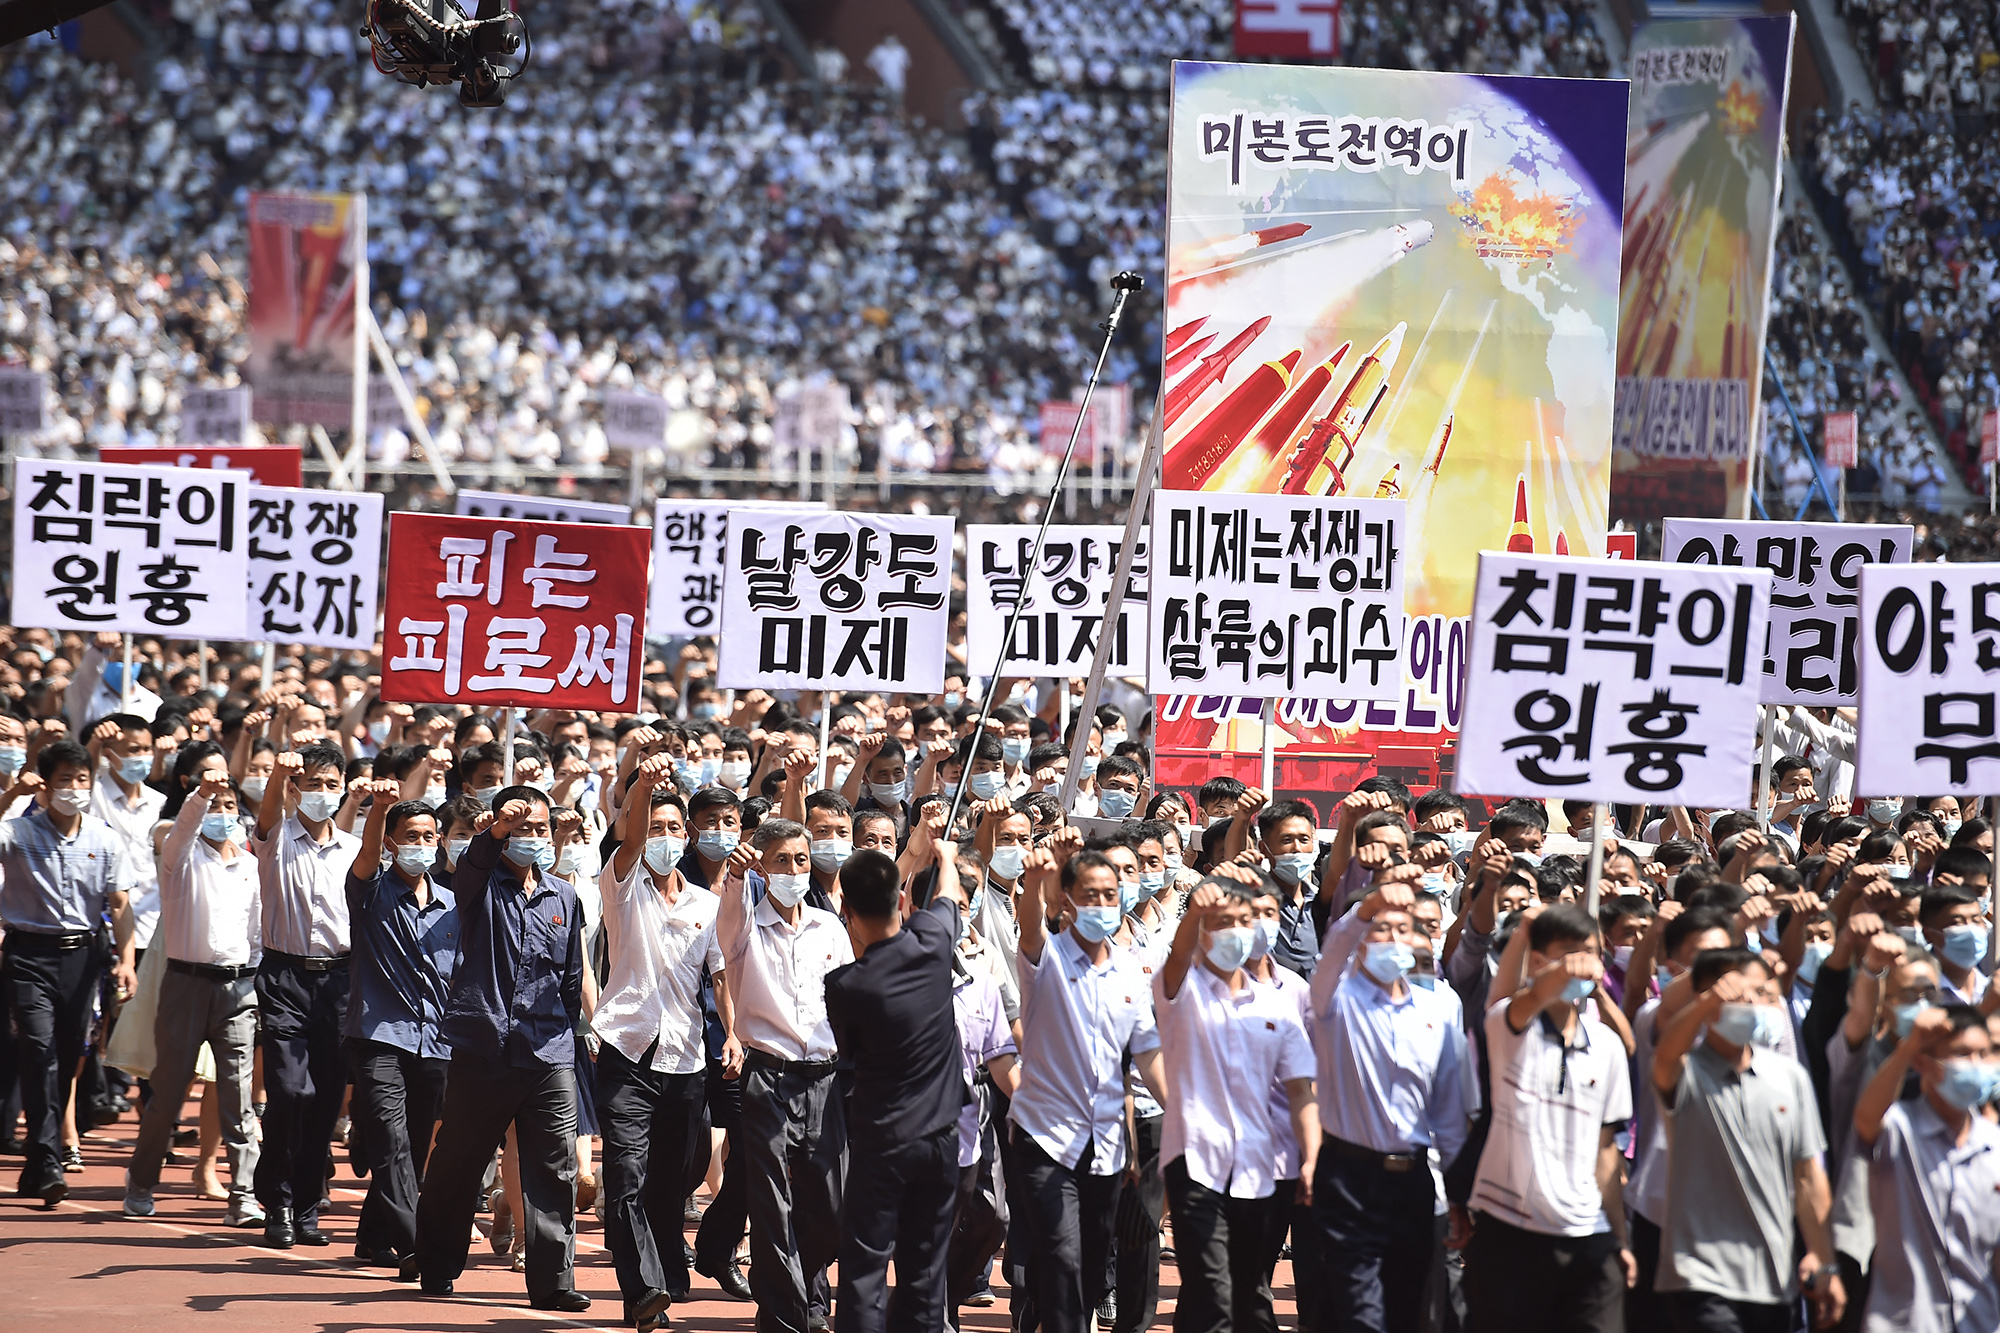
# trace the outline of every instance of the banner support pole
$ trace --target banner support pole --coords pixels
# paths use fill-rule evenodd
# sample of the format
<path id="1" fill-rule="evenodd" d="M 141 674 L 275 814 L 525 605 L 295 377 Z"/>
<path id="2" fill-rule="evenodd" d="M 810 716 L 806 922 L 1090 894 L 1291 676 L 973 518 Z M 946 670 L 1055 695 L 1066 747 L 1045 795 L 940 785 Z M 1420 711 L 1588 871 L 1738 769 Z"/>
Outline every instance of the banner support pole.
<path id="1" fill-rule="evenodd" d="M 514 785 L 515 764 L 514 751 L 514 742 L 516 734 L 518 711 L 516 707 L 509 705 L 505 711 L 503 726 L 503 748 L 504 752 L 503 785 L 508 786 Z"/>
<path id="2" fill-rule="evenodd" d="M 209 682 L 208 664 L 206 659 L 207 645 L 206 639 L 196 639 L 198 682 L 198 688 L 204 691 L 208 690 Z"/>
<path id="3" fill-rule="evenodd" d="M 1267 798 L 1271 796 L 1275 778 L 1274 738 L 1276 702 L 1275 698 L 1266 698 L 1263 702 L 1261 717 L 1261 750 L 1260 789 L 1266 794 Z"/>
<path id="4" fill-rule="evenodd" d="M 829 770 L 828 759 L 828 748 L 830 736 L 830 719 L 831 705 L 828 690 L 821 688 L 820 695 L 818 748 L 817 754 L 818 762 L 816 781 L 821 789 L 825 788 Z"/>
<path id="5" fill-rule="evenodd" d="M 352 360 L 353 380 L 351 400 L 350 443 L 348 471 L 354 491 L 364 489 L 368 430 L 368 376 L 369 350 L 368 329 L 372 319 L 369 285 L 369 266 L 367 250 L 367 198 L 365 194 L 356 194 L 353 204 L 355 211 L 353 270 L 354 276 L 354 343 Z"/>
<path id="6" fill-rule="evenodd" d="M 1605 854 L 1604 839 L 1604 828 L 1607 816 L 1606 805 L 1595 802 L 1591 807 L 1592 828 L 1590 849 L 1586 875 L 1586 908 L 1594 923 L 1597 919 L 1599 907 L 1600 889 Z"/>
<path id="7" fill-rule="evenodd" d="M 1758 795 L 1758 828 L 1767 834 L 1770 827 L 1770 808 L 1771 770 L 1775 755 L 1775 710 L 1769 705 L 1759 704 L 1759 713 L 1763 734 L 1761 761 L 1759 768 Z"/>
<path id="8" fill-rule="evenodd" d="M 123 666 L 120 695 L 120 711 L 130 713 L 134 696 L 133 666 L 134 660 L 134 647 L 133 636 L 130 632 L 123 634 L 122 655 Z"/>

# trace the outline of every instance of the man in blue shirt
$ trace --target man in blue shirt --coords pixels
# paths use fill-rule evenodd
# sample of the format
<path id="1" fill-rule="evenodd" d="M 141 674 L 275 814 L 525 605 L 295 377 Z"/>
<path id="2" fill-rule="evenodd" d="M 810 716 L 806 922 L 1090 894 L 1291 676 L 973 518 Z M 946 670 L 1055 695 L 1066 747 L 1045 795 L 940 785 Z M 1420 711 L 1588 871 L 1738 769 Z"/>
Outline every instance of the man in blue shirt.
<path id="1" fill-rule="evenodd" d="M 402 784 L 390 777 L 361 784 L 372 800 L 358 854 L 345 882 L 351 932 L 350 989 L 343 1030 L 353 1072 L 352 1117 L 371 1184 L 356 1227 L 356 1257 L 394 1268 L 415 1251 L 418 1185 L 444 1095 L 450 1049 L 440 1032 L 460 934 L 455 894 L 431 881 L 429 872 L 439 853 L 437 819 L 421 801 L 395 801 Z"/>
<path id="2" fill-rule="evenodd" d="M 461 921 L 461 945 L 440 1035 L 452 1051 L 443 1118 L 418 1203 L 416 1253 L 402 1264 L 402 1277 L 420 1276 L 426 1294 L 449 1294 L 464 1265 L 482 1176 L 510 1124 L 515 1127 L 527 1216 L 526 1275 L 531 1304 L 540 1309 L 580 1313 L 591 1301 L 573 1288 L 576 1103 L 573 1032 L 580 1016 L 585 958 L 576 892 L 570 882 L 549 874 L 555 857 L 548 797 L 532 787 L 517 785 L 502 790 L 493 800 L 496 812 L 461 856 L 452 884 Z"/>

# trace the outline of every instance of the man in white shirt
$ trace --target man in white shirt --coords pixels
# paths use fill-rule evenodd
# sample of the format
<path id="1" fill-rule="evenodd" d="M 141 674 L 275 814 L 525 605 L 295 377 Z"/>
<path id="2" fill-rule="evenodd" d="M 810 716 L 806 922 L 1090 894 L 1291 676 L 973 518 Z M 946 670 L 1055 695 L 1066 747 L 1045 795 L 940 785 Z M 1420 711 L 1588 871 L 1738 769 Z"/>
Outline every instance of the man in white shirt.
<path id="1" fill-rule="evenodd" d="M 597 1111 L 604 1138 L 604 1190 L 600 1208 L 628 1319 L 642 1333 L 666 1326 L 670 1304 L 688 1296 L 689 1279 L 681 1225 L 689 1184 L 702 1176 L 710 1146 L 706 1094 L 706 1048 L 700 992 L 704 965 L 721 982 L 724 976 L 715 930 L 720 897 L 685 880 L 676 868 L 685 850 L 687 828 L 683 800 L 671 790 L 674 762 L 662 754 L 644 762 L 621 807 L 618 847 L 600 884 L 610 971 L 591 1025 L 599 1038 Z M 731 1077 L 740 1072 L 741 1052 L 731 1043 L 724 1056 Z M 716 997 L 729 1027 L 728 988 L 718 983 Z"/>
<path id="2" fill-rule="evenodd" d="M 1434 1258 L 1437 1189 L 1428 1161 L 1433 1148 L 1443 1169 L 1452 1164 L 1467 1138 L 1469 1064 L 1458 1005 L 1438 992 L 1408 984 L 1417 944 L 1427 942 L 1412 913 L 1421 866 L 1408 864 L 1380 871 L 1371 894 L 1328 928 L 1311 982 L 1322 1139 L 1311 1196 L 1323 1262 L 1319 1327 L 1327 1333 L 1413 1333 L 1420 1325 L 1422 1301 Z"/>
<path id="3" fill-rule="evenodd" d="M 279 754 L 273 779 L 266 788 L 252 845 L 261 873 L 264 951 L 257 978 L 267 1100 L 256 1186 L 266 1216 L 265 1243 L 275 1248 L 330 1244 L 317 1225 L 328 1147 L 346 1087 L 348 1068 L 342 1033 L 349 982 L 349 910 L 344 884 L 361 840 L 331 822 L 342 801 L 344 764 L 340 751 L 323 743 Z M 287 801 L 296 802 L 293 814 L 285 815 Z"/>
<path id="4" fill-rule="evenodd" d="M 135 951 L 143 952 L 150 944 L 160 912 L 158 876 L 153 853 L 153 832 L 160 819 L 166 795 L 146 784 L 155 764 L 152 726 L 145 719 L 129 714 L 115 714 L 97 723 L 89 732 L 89 746 L 99 758 L 90 813 L 108 824 L 124 845 L 131 886 Z"/>
<path id="5" fill-rule="evenodd" d="M 733 1035 L 743 1046 L 742 1104 L 735 1144 L 743 1152 L 750 1214 L 751 1289 L 757 1302 L 759 1333 L 808 1333 L 809 1285 L 837 1254 L 846 1139 L 845 1110 L 835 1076 L 837 1044 L 826 1014 L 825 975 L 855 957 L 848 932 L 836 916 L 803 903 L 811 882 L 810 836 L 803 825 L 784 819 L 766 819 L 752 836 L 752 847 L 733 850 L 726 864 L 716 931 L 733 1017 Z"/>
<path id="6" fill-rule="evenodd" d="M 231 1180 L 226 1226 L 259 1226 L 266 1220 L 251 1190 L 260 1151 L 251 1106 L 257 999 L 255 981 L 261 950 L 261 896 L 256 864 L 245 848 L 237 797 L 224 771 L 209 770 L 162 840 L 158 945 L 167 951 L 154 1024 L 153 1091 L 143 1115 L 126 1182 L 125 1215 L 140 1218 L 154 1215 L 153 1193 L 204 1041 L 215 1059 L 222 1138 L 230 1160 Z"/>
<path id="7" fill-rule="evenodd" d="M 1622 1333 L 1624 1292 L 1637 1278 L 1637 1263 L 1627 1242 L 1621 1184 L 1624 1161 L 1614 1136 L 1632 1114 L 1626 1050 L 1615 1032 L 1585 1010 L 1604 976 L 1596 924 L 1585 910 L 1556 904 L 1516 928 L 1501 958 L 1485 1020 L 1492 1103 L 1490 1127 L 1470 1201 L 1476 1221 L 1465 1254 L 1464 1288 L 1470 1318 L 1480 1330 L 1539 1330 L 1552 1327 Z"/>
<path id="8" fill-rule="evenodd" d="M 1312 1084 L 1314 1056 L 1295 1000 L 1243 971 L 1255 945 L 1254 902 L 1263 889 L 1255 872 L 1239 871 L 1246 883 L 1226 869 L 1197 888 L 1152 987 L 1168 1085 L 1160 1156 L 1172 1213 L 1181 1284 L 1174 1321 L 1176 1333 L 1252 1333 L 1277 1327 L 1264 1272 L 1262 1235 L 1270 1217 L 1266 1201 L 1275 1190 L 1285 1131 L 1272 1118 L 1268 1091 L 1274 1080 L 1286 1087 L 1291 1136 L 1308 1148 L 1301 1179 L 1309 1181 L 1320 1137 Z"/>
<path id="9" fill-rule="evenodd" d="M 1083 1333 L 1103 1294 L 1106 1264 L 1125 1162 L 1123 1061 L 1127 1051 L 1155 1099 L 1163 1097 L 1159 1049 L 1146 975 L 1135 956 L 1110 944 L 1122 923 L 1119 870 L 1100 852 L 1074 850 L 1081 838 L 1067 826 L 1029 857 L 1019 919 L 1019 972 L 1022 991 L 1021 1084 L 1009 1110 L 1022 1197 L 1018 1202 L 1031 1246 L 1029 1302 L 1047 1333 Z M 1072 923 L 1051 940 L 1044 927 L 1052 907 Z M 1016 1326 L 1024 1326 L 1029 1312 L 1016 1308 Z"/>

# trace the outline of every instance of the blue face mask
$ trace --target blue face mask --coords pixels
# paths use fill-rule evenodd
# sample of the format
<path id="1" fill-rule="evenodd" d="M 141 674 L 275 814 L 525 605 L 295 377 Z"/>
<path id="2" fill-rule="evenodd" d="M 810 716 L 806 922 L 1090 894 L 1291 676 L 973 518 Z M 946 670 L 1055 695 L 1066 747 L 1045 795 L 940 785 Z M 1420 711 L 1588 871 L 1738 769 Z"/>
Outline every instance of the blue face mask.
<path id="1" fill-rule="evenodd" d="M 1145 895 L 1140 881 L 1120 879 L 1120 910 L 1128 915 L 1136 910 Z"/>
<path id="2" fill-rule="evenodd" d="M 1573 977 L 1568 980 L 1561 995 L 1564 1001 L 1572 1004 L 1582 1001 L 1591 995 L 1595 988 L 1595 983 L 1591 978 Z"/>
<path id="3" fill-rule="evenodd" d="M 905 795 L 905 786 L 904 782 L 886 783 L 869 782 L 867 786 L 869 797 L 879 805 L 885 807 L 901 804 Z"/>
<path id="4" fill-rule="evenodd" d="M 1776 1024 L 1779 1018 L 1778 1011 L 1760 1005 L 1732 1002 L 1724 1004 L 1711 1029 L 1717 1036 L 1734 1045 L 1745 1046 L 1755 1044 L 1773 1048 L 1778 1039 Z"/>
<path id="5" fill-rule="evenodd" d="M 1162 871 L 1142 871 L 1140 878 L 1140 886 L 1144 895 L 1148 897 L 1156 896 L 1164 887 L 1166 882 L 1166 872 Z"/>
<path id="6" fill-rule="evenodd" d="M 136 784 L 142 782 L 151 774 L 153 767 L 153 760 L 150 756 L 136 755 L 119 760 L 119 774 L 127 784 Z"/>
<path id="7" fill-rule="evenodd" d="M 1265 918 L 1255 922 L 1253 929 L 1254 938 L 1250 954 L 1252 959 L 1259 959 L 1268 955 L 1275 946 L 1278 936 L 1278 920 Z"/>
<path id="8" fill-rule="evenodd" d="M 516 865 L 524 867 L 532 865 L 539 871 L 547 871 L 555 864 L 555 853 L 552 841 L 548 838 L 515 836 L 509 839 L 504 849 L 504 856 Z"/>
<path id="9" fill-rule="evenodd" d="M 1013 881 L 1018 879 L 1024 868 L 1027 849 L 1019 846 L 997 846 L 987 860 L 988 868 L 992 875 L 1002 880 Z"/>
<path id="10" fill-rule="evenodd" d="M 395 864 L 397 868 L 411 875 L 420 875 L 428 872 L 436 861 L 438 850 L 435 846 L 415 845 L 405 845 L 397 849 L 395 855 Z"/>
<path id="11" fill-rule="evenodd" d="M 1919 999 L 1893 1007 L 1895 1031 L 1899 1038 L 1907 1036 L 1911 1030 L 1917 1016 L 1930 1006 L 1927 1000 Z"/>
<path id="12" fill-rule="evenodd" d="M 1996 1089 L 2000 1089 L 2000 1067 L 1982 1061 L 1957 1058 L 1942 1061 L 1942 1076 L 1937 1088 L 1940 1098 L 1958 1109 L 1969 1111 L 1983 1105 L 1994 1096 Z"/>
<path id="13" fill-rule="evenodd" d="M 1960 968 L 1975 968 L 1987 954 L 1989 942 L 1987 928 L 1974 924 L 1960 924 L 1946 928 L 1942 933 L 1943 938 L 1940 952 L 1946 961 Z"/>
<path id="14" fill-rule="evenodd" d="M 1798 969 L 1798 980 L 1808 985 L 1814 983 L 1821 967 L 1830 955 L 1833 946 L 1827 942 L 1815 942 L 1805 946 Z"/>
<path id="15" fill-rule="evenodd" d="M 645 864 L 654 874 L 667 874 L 673 869 L 684 854 L 685 848 L 683 840 L 667 836 L 648 838 L 643 854 Z"/>
<path id="16" fill-rule="evenodd" d="M 0 776 L 10 778 L 19 772 L 25 765 L 26 751 L 24 747 L 14 746 L 0 747 Z"/>
<path id="17" fill-rule="evenodd" d="M 810 857 L 814 869 L 826 874 L 836 873 L 853 853 L 853 845 L 850 839 L 825 839 L 811 842 L 810 847 Z"/>
<path id="18" fill-rule="evenodd" d="M 238 822 L 233 815 L 217 812 L 204 816 L 201 823 L 201 832 L 204 837 L 218 843 L 234 840 L 238 835 L 239 829 Z"/>
<path id="19" fill-rule="evenodd" d="M 315 822 L 320 822 L 331 818 L 338 809 L 342 798 L 340 792 L 315 792 L 302 793 L 298 806 L 298 813 L 302 818 Z"/>
<path id="20" fill-rule="evenodd" d="M 1083 759 L 1081 769 L 1081 775 L 1087 778 L 1093 776 L 1098 769 L 1101 761 L 1101 756 L 1086 754 Z"/>
<path id="21" fill-rule="evenodd" d="M 1437 977 L 1433 974 L 1412 972 L 1408 978 L 1410 984 L 1416 987 L 1434 991 L 1437 986 Z"/>
<path id="22" fill-rule="evenodd" d="M 1075 929 L 1080 936 L 1091 942 L 1100 942 L 1114 935 L 1119 928 L 1122 918 L 1121 910 L 1116 906 L 1090 906 L 1076 908 Z"/>
<path id="23" fill-rule="evenodd" d="M 1415 962 L 1414 952 L 1405 945 L 1391 941 L 1367 943 L 1361 966 L 1369 975 L 1384 985 L 1391 985 L 1411 970 Z"/>
<path id="24" fill-rule="evenodd" d="M 1099 794 L 1099 810 L 1105 818 L 1122 819 L 1131 815 L 1136 804 L 1136 794 L 1118 789 L 1106 789 Z"/>
<path id="25" fill-rule="evenodd" d="M 987 800 L 997 796 L 1004 790 L 1005 780 L 1003 774 L 997 771 L 974 773 L 970 779 L 971 794 L 977 799 Z"/>
<path id="26" fill-rule="evenodd" d="M 704 858 L 713 861 L 726 860 L 736 849 L 740 842 L 740 836 L 737 832 L 728 830 L 708 830 L 697 833 L 697 853 Z"/>
<path id="27" fill-rule="evenodd" d="M 1217 970 L 1226 973 L 1237 971 L 1250 958 L 1256 932 L 1250 927 L 1234 927 L 1211 931 L 1206 954 L 1207 960 Z"/>
<path id="28" fill-rule="evenodd" d="M 1031 738 L 1007 738 L 1003 740 L 1003 753 L 1006 764 L 1010 766 L 1018 766 L 1026 762 L 1031 749 Z"/>
<path id="29" fill-rule="evenodd" d="M 1308 880 L 1318 857 L 1314 852 L 1282 853 L 1274 859 L 1274 870 L 1277 877 L 1288 884 L 1299 884 Z"/>
<path id="30" fill-rule="evenodd" d="M 948 711 L 954 711 L 963 706 L 964 702 L 964 696 L 962 692 L 956 691 L 945 692 L 943 699 L 943 706 Z"/>
<path id="31" fill-rule="evenodd" d="M 502 788 L 496 785 L 496 786 L 468 790 L 468 794 L 484 808 L 490 809 L 494 800 Z"/>

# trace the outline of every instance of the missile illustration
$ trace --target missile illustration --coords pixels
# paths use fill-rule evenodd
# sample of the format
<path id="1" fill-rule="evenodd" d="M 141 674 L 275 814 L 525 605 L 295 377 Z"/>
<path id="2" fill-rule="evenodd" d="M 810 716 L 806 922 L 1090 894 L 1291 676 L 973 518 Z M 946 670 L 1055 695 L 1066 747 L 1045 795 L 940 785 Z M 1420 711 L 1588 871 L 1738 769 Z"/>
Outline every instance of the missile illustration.
<path id="1" fill-rule="evenodd" d="M 1334 354 L 1301 379 L 1259 428 L 1251 441 L 1232 455 L 1201 488 L 1229 492 L 1270 493 L 1277 491 L 1289 467 L 1288 446 L 1352 348 L 1351 342 L 1343 342 Z"/>
<path id="2" fill-rule="evenodd" d="M 1168 354 L 1164 364 L 1165 375 L 1170 378 L 1178 374 L 1197 359 L 1213 342 L 1217 335 L 1211 334 L 1190 342 L 1178 350 Z"/>
<path id="3" fill-rule="evenodd" d="M 1295 454 L 1283 491 L 1290 494 L 1339 495 L 1346 492 L 1344 469 L 1351 465 L 1354 451 L 1370 419 L 1387 395 L 1389 377 L 1400 355 L 1408 324 L 1400 322 L 1369 351 L 1333 402 L 1329 411 L 1314 427 Z"/>
<path id="4" fill-rule="evenodd" d="M 1269 315 L 1260 318 L 1234 337 L 1219 350 L 1202 358 L 1199 364 L 1187 377 L 1168 392 L 1165 405 L 1165 425 L 1171 427 L 1207 388 L 1220 380 L 1232 365 L 1265 330 L 1273 320 Z"/>
<path id="5" fill-rule="evenodd" d="M 1455 414 L 1448 413 L 1443 420 L 1430 455 L 1423 472 L 1435 478 L 1439 474 L 1451 437 Z"/>
<path id="6" fill-rule="evenodd" d="M 1186 323 L 1169 332 L 1165 341 L 1165 349 L 1169 354 L 1175 351 L 1198 332 L 1207 322 L 1207 316 L 1202 316 Z"/>
<path id="7" fill-rule="evenodd" d="M 1517 487 L 1512 528 L 1505 549 L 1509 552 L 1534 553 L 1535 547 L 1532 532 L 1529 526 L 1525 474 L 1517 474 Z"/>
<path id="8" fill-rule="evenodd" d="M 1559 529 L 1556 537 L 1555 554 L 1565 556 L 1570 554 L 1566 536 L 1566 530 Z"/>
<path id="9" fill-rule="evenodd" d="M 1261 248 L 1298 237 L 1313 229 L 1310 223 L 1286 223 L 1220 239 L 1190 248 L 1176 263 L 1177 270 L 1184 273 L 1197 268 L 1204 268 L 1239 258 Z"/>
<path id="10" fill-rule="evenodd" d="M 1163 463 L 1163 475 L 1181 477 L 1184 489 L 1198 489 L 1236 450 L 1289 386 L 1292 374 L 1303 354 L 1296 348 L 1279 361 L 1268 361 L 1257 367 L 1229 395 L 1168 451 Z"/>
<path id="11" fill-rule="evenodd" d="M 1389 229 L 1390 234 L 1397 239 L 1399 251 L 1398 258 L 1430 243 L 1435 237 L 1435 225 L 1427 220 L 1419 220 L 1411 223 L 1393 225 Z"/>
<path id="12" fill-rule="evenodd" d="M 1395 498 L 1401 495 L 1400 476 L 1401 462 L 1396 462 L 1389 473 L 1385 474 L 1378 483 L 1375 493 L 1375 498 Z"/>

